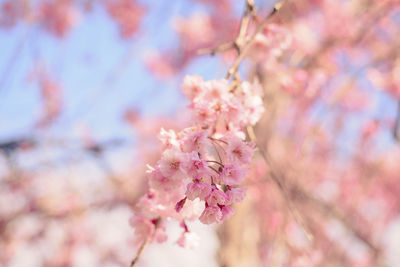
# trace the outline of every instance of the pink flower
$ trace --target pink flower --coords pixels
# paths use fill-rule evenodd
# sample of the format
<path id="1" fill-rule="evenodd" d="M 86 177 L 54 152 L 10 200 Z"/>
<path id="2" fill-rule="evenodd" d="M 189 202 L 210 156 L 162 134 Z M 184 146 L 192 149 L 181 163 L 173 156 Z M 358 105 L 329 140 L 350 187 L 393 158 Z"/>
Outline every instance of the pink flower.
<path id="1" fill-rule="evenodd" d="M 151 51 L 144 55 L 144 57 L 145 65 L 153 75 L 157 78 L 161 80 L 165 80 L 176 74 L 177 70 L 175 65 L 174 67 L 174 60 L 169 53 L 163 52 L 165 53 L 160 53 L 156 51 Z"/>
<path id="2" fill-rule="evenodd" d="M 229 204 L 233 203 L 242 202 L 244 198 L 246 193 L 246 189 L 242 188 L 232 188 L 226 192 L 227 195 L 229 199 Z"/>
<path id="3" fill-rule="evenodd" d="M 168 237 L 166 233 L 166 229 L 164 225 L 160 223 L 157 223 L 157 227 L 156 227 L 154 236 L 153 237 L 152 241 L 155 241 L 159 243 L 162 243 L 166 241 Z"/>
<path id="4" fill-rule="evenodd" d="M 236 137 L 230 137 L 228 141 L 228 146 L 226 150 L 227 156 L 232 162 L 236 162 L 240 164 L 248 164 L 251 162 L 251 158 L 253 153 L 253 149 L 244 142 L 238 138 Z"/>
<path id="5" fill-rule="evenodd" d="M 179 141 L 177 140 L 177 136 L 175 132 L 173 130 L 169 130 L 167 131 L 163 128 L 161 128 L 160 133 L 158 137 L 160 141 L 161 141 L 165 148 L 175 148 L 179 146 Z"/>
<path id="6" fill-rule="evenodd" d="M 173 26 L 175 30 L 179 35 L 185 49 L 190 50 L 195 50 L 202 47 L 209 46 L 211 41 L 215 39 L 215 29 L 212 18 L 208 15 L 199 13 L 196 13 L 187 18 L 183 18 L 177 17 L 173 22 Z"/>
<path id="7" fill-rule="evenodd" d="M 177 244 L 182 247 L 192 249 L 197 247 L 199 243 L 199 239 L 198 235 L 192 232 L 183 232 L 179 239 L 177 240 Z"/>
<path id="8" fill-rule="evenodd" d="M 220 80 L 211 80 L 206 82 L 204 93 L 201 97 L 202 97 L 201 101 L 203 101 L 207 103 L 211 103 L 220 102 L 220 103 L 231 100 L 232 99 L 232 95 L 229 91 L 229 84 L 227 80 L 226 79 L 222 79 Z"/>
<path id="9" fill-rule="evenodd" d="M 122 37 L 127 39 L 132 37 L 139 29 L 139 25 L 142 19 L 145 14 L 145 8 L 135 1 L 129 0 L 117 0 L 115 1 L 105 1 L 107 10 L 111 17 L 113 18 L 120 28 L 120 34 Z"/>
<path id="10" fill-rule="evenodd" d="M 162 191 L 171 191 L 179 187 L 179 181 L 175 180 L 170 177 L 166 177 L 161 173 L 159 169 L 155 169 L 151 171 L 149 179 L 149 183 L 151 187 L 151 188 Z"/>
<path id="11" fill-rule="evenodd" d="M 243 114 L 246 115 L 242 119 L 244 124 L 248 124 L 255 125 L 258 121 L 265 110 L 262 98 L 261 98 L 259 93 L 256 91 L 261 91 L 256 89 L 261 86 L 257 83 L 253 84 L 251 84 L 248 82 L 244 82 L 242 85 L 243 91 L 245 94 L 243 104 L 245 111 Z"/>
<path id="12" fill-rule="evenodd" d="M 243 179 L 247 172 L 247 169 L 244 168 L 237 165 L 231 164 L 227 164 L 222 168 L 222 172 L 221 172 L 219 177 L 218 178 L 220 184 L 233 185 L 237 185 L 241 183 Z"/>
<path id="13" fill-rule="evenodd" d="M 190 100 L 192 100 L 198 96 L 204 89 L 204 82 L 201 76 L 195 75 L 190 75 L 192 76 L 187 75 L 184 79 L 181 87 L 182 91 L 186 97 Z"/>
<path id="14" fill-rule="evenodd" d="M 203 224 L 209 224 L 216 223 L 220 223 L 223 215 L 221 209 L 218 207 L 213 206 L 209 206 L 205 208 L 199 219 Z"/>
<path id="15" fill-rule="evenodd" d="M 154 231 L 155 227 L 151 220 L 151 219 L 139 214 L 135 214 L 130 218 L 129 222 L 130 224 L 134 229 L 135 233 L 135 237 L 134 241 L 135 245 L 139 245 L 143 243 L 152 233 Z"/>
<path id="16" fill-rule="evenodd" d="M 186 158 L 182 165 L 182 167 L 191 178 L 201 178 L 205 176 L 208 176 L 210 172 L 206 161 L 200 158 L 198 152 L 192 151 L 194 152 L 186 154 Z"/>
<path id="17" fill-rule="evenodd" d="M 217 112 L 215 112 L 212 108 L 209 103 L 203 102 L 197 102 L 199 103 L 194 103 L 191 107 L 194 111 L 194 115 L 197 122 L 203 126 L 208 125 L 210 125 L 215 122 L 218 116 L 217 117 Z"/>
<path id="18" fill-rule="evenodd" d="M 181 132 L 183 133 L 182 139 L 181 148 L 183 152 L 189 152 L 196 151 L 200 153 L 202 155 L 206 154 L 207 148 L 210 144 L 210 140 L 207 138 L 208 134 L 209 133 L 205 130 L 199 130 L 197 129 L 193 130 L 193 128 L 188 128 Z"/>
<path id="19" fill-rule="evenodd" d="M 180 177 L 181 171 L 181 163 L 183 162 L 185 154 L 180 151 L 176 149 L 168 149 L 163 152 L 163 153 L 162 157 L 160 161 L 158 161 L 158 166 L 162 174 L 167 177 L 177 176 Z"/>
<path id="20" fill-rule="evenodd" d="M 225 193 L 222 191 L 216 188 L 214 188 L 208 196 L 207 195 L 206 201 L 208 205 L 212 206 L 221 205 L 225 205 L 228 201 L 229 200 Z"/>
<path id="21" fill-rule="evenodd" d="M 79 15 L 77 11 L 73 7 L 72 1 L 66 0 L 56 0 L 54 1 L 48 1 L 40 3 L 40 10 L 39 19 L 46 30 L 60 38 L 64 37 L 73 26 L 76 22 Z"/>
<path id="22" fill-rule="evenodd" d="M 221 208 L 222 216 L 222 220 L 225 220 L 230 218 L 233 214 L 235 210 L 233 207 L 229 206 L 224 206 Z"/>
<path id="23" fill-rule="evenodd" d="M 201 182 L 197 182 L 193 183 L 189 183 L 187 186 L 186 196 L 187 196 L 189 200 L 193 200 L 197 198 L 197 197 L 203 200 L 211 193 L 211 185 L 207 183 Z"/>
<path id="24" fill-rule="evenodd" d="M 142 195 L 138 201 L 136 206 L 141 209 L 141 214 L 142 214 L 148 217 L 154 217 L 158 215 L 160 206 L 159 208 L 158 201 L 159 203 L 158 191 L 154 190 L 155 189 L 150 188 L 148 192 L 146 194 Z"/>

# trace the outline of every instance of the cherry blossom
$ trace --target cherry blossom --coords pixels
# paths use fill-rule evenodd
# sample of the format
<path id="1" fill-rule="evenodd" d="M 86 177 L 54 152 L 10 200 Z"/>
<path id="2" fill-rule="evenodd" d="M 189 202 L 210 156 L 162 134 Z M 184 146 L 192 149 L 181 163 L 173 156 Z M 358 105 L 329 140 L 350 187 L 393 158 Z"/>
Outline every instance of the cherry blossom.
<path id="1" fill-rule="evenodd" d="M 223 216 L 222 212 L 220 208 L 215 206 L 209 206 L 205 208 L 199 219 L 202 223 L 206 224 L 219 223 L 221 222 Z"/>

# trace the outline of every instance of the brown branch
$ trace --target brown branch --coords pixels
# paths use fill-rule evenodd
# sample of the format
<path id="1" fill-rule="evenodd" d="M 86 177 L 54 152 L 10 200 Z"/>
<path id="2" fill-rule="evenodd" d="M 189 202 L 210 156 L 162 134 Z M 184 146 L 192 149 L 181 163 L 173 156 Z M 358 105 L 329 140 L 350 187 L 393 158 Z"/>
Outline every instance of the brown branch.
<path id="1" fill-rule="evenodd" d="M 199 49 L 197 52 L 198 56 L 199 55 L 209 54 L 213 56 L 217 54 L 218 53 L 231 49 L 235 47 L 234 42 L 226 42 L 228 43 L 224 43 L 214 48 L 209 48 Z"/>
<path id="2" fill-rule="evenodd" d="M 139 249 L 135 257 L 132 261 L 130 265 L 130 267 L 134 267 L 138 261 L 143 252 L 145 248 L 149 242 L 150 240 L 150 235 L 142 244 Z"/>
<path id="3" fill-rule="evenodd" d="M 140 258 L 144 250 L 149 243 L 150 243 L 154 236 L 157 230 L 157 229 L 161 222 L 161 218 L 159 217 L 153 221 L 154 227 L 153 231 L 145 240 L 141 245 L 136 255 L 132 261 L 130 265 L 130 267 L 134 267 Z"/>
<path id="4" fill-rule="evenodd" d="M 231 45 L 234 44 L 237 49 L 238 53 L 237 57 L 227 72 L 226 79 L 229 79 L 238 74 L 238 68 L 246 53 L 253 43 L 257 35 L 262 32 L 262 31 L 269 20 L 281 7 L 283 3 L 283 1 L 276 4 L 271 12 L 260 22 L 255 31 L 246 42 L 244 43 L 246 36 L 251 17 L 253 17 L 255 8 L 253 0 L 246 0 L 246 7 L 242 18 L 239 32 L 237 37 L 235 41 L 230 43 Z M 299 213 L 292 203 L 285 187 L 275 170 L 271 171 L 271 177 L 278 187 L 282 194 L 288 206 L 289 210 L 299 225 L 303 230 L 309 240 L 313 240 L 313 237 L 309 230 L 308 231 L 306 227 L 304 221 Z M 261 153 L 265 161 L 271 168 L 273 170 L 272 165 L 270 163 L 268 155 L 258 146 Z M 255 144 L 257 144 L 253 128 L 250 125 L 247 129 L 250 137 L 251 137 Z M 218 47 L 210 51 L 215 52 L 220 50 L 222 48 Z"/>
<path id="5" fill-rule="evenodd" d="M 244 58 L 247 52 L 253 43 L 257 35 L 262 31 L 269 20 L 281 7 L 283 2 L 280 2 L 275 5 L 273 9 L 262 21 L 257 27 L 256 31 L 252 34 L 245 44 L 241 47 L 238 48 L 239 52 L 238 56 L 228 70 L 228 72 L 226 76 L 226 80 L 232 78 L 237 71 L 239 66 L 241 62 Z M 238 38 L 244 38 L 245 36 L 246 35 L 241 36 L 242 28 L 246 28 L 247 31 L 248 24 L 247 20 L 243 19 L 242 22 L 241 29 L 239 33 L 238 37 L 235 42 L 238 44 L 243 40 L 239 39 L 238 41 Z M 247 7 L 249 6 L 249 1 L 247 1 Z M 246 11 L 245 14 L 247 14 Z"/>
<path id="6" fill-rule="evenodd" d="M 199 49 L 197 53 L 200 55 L 205 54 L 209 54 L 213 56 L 220 52 L 221 52 L 234 48 L 237 50 L 238 54 L 240 54 L 240 46 L 242 42 L 243 42 L 247 32 L 248 27 L 253 16 L 255 11 L 254 0 L 247 0 L 245 10 L 243 15 L 242 15 L 239 32 L 238 35 L 234 41 L 229 41 L 231 42 L 224 43 L 214 48 Z"/>
<path id="7" fill-rule="evenodd" d="M 281 7 L 283 2 L 280 2 L 276 4 L 271 12 L 264 19 L 258 26 L 256 30 L 250 38 L 246 41 L 246 35 L 252 18 L 256 18 L 255 11 L 255 7 L 254 0 L 247 0 L 245 10 L 241 20 L 239 32 L 235 40 L 230 42 L 225 43 L 213 48 L 202 49 L 198 50 L 198 54 L 209 54 L 214 55 L 221 52 L 234 48 L 239 52 L 237 57 L 229 69 L 227 74 L 226 79 L 229 79 L 236 75 L 239 65 L 245 56 L 247 51 L 251 46 L 254 41 L 256 36 L 261 32 L 266 24 L 269 20 Z"/>

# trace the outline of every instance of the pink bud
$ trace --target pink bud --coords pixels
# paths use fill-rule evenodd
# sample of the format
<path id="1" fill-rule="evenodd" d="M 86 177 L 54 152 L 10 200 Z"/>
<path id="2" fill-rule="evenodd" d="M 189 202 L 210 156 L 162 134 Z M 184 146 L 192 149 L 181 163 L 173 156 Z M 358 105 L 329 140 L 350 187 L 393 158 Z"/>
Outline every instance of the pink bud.
<path id="1" fill-rule="evenodd" d="M 186 201 L 187 197 L 184 198 L 178 202 L 176 204 L 175 208 L 176 212 L 177 212 L 179 213 L 182 209 Z"/>

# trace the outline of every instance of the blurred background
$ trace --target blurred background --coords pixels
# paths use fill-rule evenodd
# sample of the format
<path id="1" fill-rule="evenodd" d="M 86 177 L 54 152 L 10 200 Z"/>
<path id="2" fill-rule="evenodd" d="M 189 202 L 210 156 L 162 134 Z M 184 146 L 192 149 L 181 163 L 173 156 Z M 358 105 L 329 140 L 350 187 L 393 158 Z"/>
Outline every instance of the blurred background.
<path id="1" fill-rule="evenodd" d="M 0 266 L 127 266 L 137 250 L 133 243 L 133 231 L 128 222 L 137 199 L 147 190 L 146 165 L 158 161 L 160 150 L 157 136 L 160 128 L 181 130 L 192 121 L 184 108 L 188 105 L 179 88 L 185 74 L 197 74 L 206 79 L 222 79 L 237 53 L 232 49 L 213 55 L 200 49 L 212 48 L 236 38 L 246 1 L 218 0 L 0 0 Z M 147 266 L 400 266 L 400 152 L 399 148 L 400 94 L 400 8 L 399 1 L 389 0 L 287 0 L 248 52 L 240 70 L 243 79 L 258 80 L 263 88 L 265 115 L 255 129 L 260 145 L 272 158 L 268 165 L 257 155 L 247 180 L 248 198 L 237 210 L 236 216 L 220 229 L 193 222 L 189 227 L 201 237 L 198 248 L 189 251 L 174 244 L 179 235 L 179 225 L 169 224 L 170 239 L 166 244 L 148 246 L 139 265 Z M 276 185 L 268 178 L 277 174 L 286 186 L 288 197 L 313 237 L 308 239 Z M 276 1 L 257 0 L 250 31 L 270 12 Z"/>

